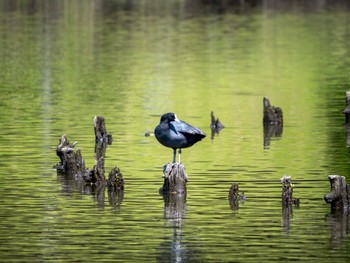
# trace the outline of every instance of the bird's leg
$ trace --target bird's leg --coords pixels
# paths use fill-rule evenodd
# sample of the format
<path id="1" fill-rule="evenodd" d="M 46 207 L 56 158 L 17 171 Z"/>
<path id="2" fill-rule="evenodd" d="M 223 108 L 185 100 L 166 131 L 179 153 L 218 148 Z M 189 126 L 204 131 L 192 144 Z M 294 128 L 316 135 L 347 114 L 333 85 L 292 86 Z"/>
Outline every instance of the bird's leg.
<path id="1" fill-rule="evenodd" d="M 182 151 L 180 148 L 178 151 L 179 161 L 180 164 L 181 162 L 181 155 Z"/>
<path id="2" fill-rule="evenodd" d="M 176 161 L 176 149 L 174 149 L 173 152 L 173 163 L 177 162 Z"/>

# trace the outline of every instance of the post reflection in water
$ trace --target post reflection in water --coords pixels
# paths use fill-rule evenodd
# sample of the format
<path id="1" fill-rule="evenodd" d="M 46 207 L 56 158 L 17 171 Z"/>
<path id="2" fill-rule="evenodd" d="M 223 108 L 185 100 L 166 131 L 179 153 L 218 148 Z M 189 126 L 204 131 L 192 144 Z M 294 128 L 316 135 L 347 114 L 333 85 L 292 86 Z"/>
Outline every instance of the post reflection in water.
<path id="1" fill-rule="evenodd" d="M 271 139 L 275 138 L 277 139 L 281 139 L 283 131 L 283 123 L 281 124 L 265 124 L 263 125 L 264 133 L 264 139 L 263 141 L 264 149 L 266 149 L 270 148 L 270 143 Z"/>
<path id="2" fill-rule="evenodd" d="M 330 232 L 330 243 L 332 247 L 336 247 L 342 244 L 342 242 L 346 242 L 347 235 L 349 234 L 350 230 L 350 211 L 347 207 L 346 209 L 339 211 L 333 211 L 325 216 L 325 221 L 329 224 Z"/>
<path id="3" fill-rule="evenodd" d="M 186 206 L 186 193 L 181 194 L 177 193 L 177 194 L 168 193 L 162 195 L 164 202 L 164 216 L 165 224 L 171 231 L 171 235 L 170 240 L 165 241 L 160 244 L 159 248 L 159 252 L 157 258 L 157 262 L 201 262 L 200 258 L 200 253 L 193 248 L 193 244 L 191 244 L 184 238 L 184 234 L 183 230 L 185 223 L 187 209 Z"/>

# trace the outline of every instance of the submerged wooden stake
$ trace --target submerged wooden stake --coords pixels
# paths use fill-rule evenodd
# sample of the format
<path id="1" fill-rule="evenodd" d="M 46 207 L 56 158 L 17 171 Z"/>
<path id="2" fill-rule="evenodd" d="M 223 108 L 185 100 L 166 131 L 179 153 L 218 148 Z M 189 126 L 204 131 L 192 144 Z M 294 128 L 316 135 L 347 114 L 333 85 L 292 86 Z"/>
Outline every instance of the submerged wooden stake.
<path id="1" fill-rule="evenodd" d="M 186 191 L 187 175 L 185 167 L 182 163 L 169 163 L 164 166 L 164 176 L 163 174 L 164 181 L 163 186 L 160 190 L 160 193 L 165 194 L 170 193 L 174 194 L 179 193 L 185 193 Z"/>
<path id="2" fill-rule="evenodd" d="M 348 208 L 350 207 L 350 185 L 346 183 L 346 180 L 344 176 L 336 175 L 329 175 L 328 178 L 330 183 L 331 189 L 330 193 L 324 196 L 324 200 L 331 205 L 331 209 L 334 210 L 338 210 Z"/>

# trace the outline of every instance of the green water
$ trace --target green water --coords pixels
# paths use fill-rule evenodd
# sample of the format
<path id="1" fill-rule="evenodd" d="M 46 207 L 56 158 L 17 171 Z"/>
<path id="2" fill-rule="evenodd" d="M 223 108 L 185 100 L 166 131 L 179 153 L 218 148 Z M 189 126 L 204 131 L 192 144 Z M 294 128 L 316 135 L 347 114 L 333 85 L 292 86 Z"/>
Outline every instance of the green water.
<path id="1" fill-rule="evenodd" d="M 0 260 L 4 262 L 90 262 L 109 261 L 152 262 L 272 262 L 290 261 L 349 262 L 349 214 L 339 218 L 330 216 L 330 208 L 322 198 L 329 190 L 328 174 L 342 174 L 350 181 L 350 167 L 343 113 L 345 92 L 350 89 L 350 15 L 344 8 L 311 11 L 259 8 L 218 13 L 191 6 L 188 1 L 137 1 L 133 3 L 113 1 L 4 1 L 0 6 L 0 119 L 2 126 L 0 133 L 1 200 L 0 205 Z M 65 133 L 71 142 L 78 141 L 76 148 L 81 149 L 87 168 L 94 166 L 94 140 L 93 119 L 95 115 L 105 116 L 107 131 L 113 135 L 113 144 L 107 148 L 105 167 L 108 172 L 115 164 L 120 168 L 125 180 L 125 194 L 113 201 L 106 195 L 97 197 L 81 189 L 77 182 L 60 177 L 52 167 L 60 161 L 55 152 L 59 137 Z M 145 137 L 145 132 L 154 130 L 162 113 L 173 111 L 182 119 L 202 129 L 209 136 L 193 147 L 183 150 L 182 160 L 186 167 L 189 179 L 186 203 L 179 216 L 169 216 L 163 198 L 157 192 L 162 185 L 162 165 L 172 160 L 172 150 L 161 146 L 153 136 Z M 267 96 L 273 105 L 283 108 L 284 124 L 282 136 L 271 140 L 265 148 L 262 121 L 262 96 Z M 291 175 L 294 185 L 294 196 L 301 198 L 301 205 L 288 216 L 282 211 L 280 178 L 285 174 Z M 232 210 L 226 197 L 232 181 L 238 182 L 248 199 L 236 210 Z M 210 115 L 212 109 L 226 127 L 211 140 Z"/>

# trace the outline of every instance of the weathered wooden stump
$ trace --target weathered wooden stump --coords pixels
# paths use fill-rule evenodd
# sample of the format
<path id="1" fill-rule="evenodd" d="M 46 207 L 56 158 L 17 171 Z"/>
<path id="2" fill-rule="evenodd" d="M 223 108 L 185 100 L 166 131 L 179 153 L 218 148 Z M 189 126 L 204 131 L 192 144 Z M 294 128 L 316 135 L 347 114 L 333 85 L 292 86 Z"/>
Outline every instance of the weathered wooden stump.
<path id="1" fill-rule="evenodd" d="M 300 200 L 298 199 L 293 199 L 293 187 L 291 179 L 291 176 L 286 175 L 281 178 L 282 188 L 282 223 L 283 229 L 285 232 L 289 232 L 290 228 L 290 222 L 292 221 L 293 215 L 293 205 L 294 205 L 299 208 Z"/>
<path id="2" fill-rule="evenodd" d="M 210 124 L 211 132 L 211 140 L 214 140 L 215 134 L 219 134 L 221 130 L 225 127 L 220 121 L 219 118 L 215 118 L 214 113 L 215 112 L 211 111 L 211 126 Z"/>
<path id="3" fill-rule="evenodd" d="M 106 185 L 109 191 L 124 191 L 124 182 L 122 174 L 120 172 L 119 168 L 115 167 L 110 172 L 107 180 L 106 181 L 104 162 L 107 144 L 112 144 L 112 136 L 107 133 L 103 117 L 99 116 L 95 116 L 94 119 L 95 141 L 95 166 L 90 170 L 85 168 L 85 163 L 79 150 L 75 152 L 73 147 L 78 143 L 70 144 L 66 135 L 63 135 L 57 148 L 56 152 L 60 159 L 61 163 L 55 166 L 55 167 L 59 173 L 70 176 L 74 175 L 74 179 L 83 181 L 85 184 L 85 188 L 98 198 L 104 199 L 104 192 Z M 91 186 L 91 190 L 87 187 Z M 100 200 L 102 204 L 104 200 Z M 103 192 L 103 194 L 99 193 Z"/>
<path id="4" fill-rule="evenodd" d="M 105 121 L 104 117 L 100 116 L 95 116 L 94 119 L 94 126 L 95 136 L 96 142 L 104 142 L 108 144 L 111 144 L 112 142 L 112 135 L 107 132 L 105 125 Z"/>
<path id="5" fill-rule="evenodd" d="M 229 203 L 232 210 L 238 210 L 239 206 L 239 187 L 238 183 L 234 182 L 233 182 L 229 190 L 228 197 Z"/>
<path id="6" fill-rule="evenodd" d="M 123 191 L 124 189 L 124 181 L 121 171 L 120 173 L 120 169 L 115 166 L 114 166 L 110 173 L 109 174 L 107 182 L 108 190 L 111 191 Z"/>
<path id="7" fill-rule="evenodd" d="M 163 174 L 164 182 L 162 188 L 159 190 L 161 194 L 166 194 L 170 193 L 175 194 L 181 194 L 186 193 L 187 174 L 186 171 L 185 166 L 181 163 L 169 163 L 164 166 Z"/>
<path id="8" fill-rule="evenodd" d="M 291 180 L 291 176 L 288 176 L 286 175 L 281 178 L 282 188 L 282 206 L 284 207 L 288 207 L 292 205 L 293 203 L 293 189 Z"/>
<path id="9" fill-rule="evenodd" d="M 232 210 L 238 210 L 239 208 L 239 202 L 244 203 L 244 201 L 247 199 L 243 191 L 240 195 L 239 191 L 239 187 L 238 183 L 234 182 L 233 182 L 229 190 L 228 197 L 229 202 Z"/>
<path id="10" fill-rule="evenodd" d="M 263 99 L 263 121 L 264 125 L 267 124 L 283 124 L 283 113 L 281 108 L 277 107 L 271 105 L 269 99 L 265 97 Z"/>
<path id="11" fill-rule="evenodd" d="M 85 174 L 83 178 L 86 183 L 96 184 L 101 185 L 103 185 L 106 180 L 105 181 L 104 171 L 105 173 L 104 164 L 104 159 L 105 158 L 101 157 L 94 166 L 92 170 L 89 171 L 89 173 L 85 173 Z"/>
<path id="12" fill-rule="evenodd" d="M 111 145 L 112 143 L 112 135 L 108 133 L 105 126 L 105 122 L 104 117 L 100 116 L 96 116 L 95 115 L 93 123 L 94 122 L 95 142 L 95 160 L 96 164 L 101 158 L 105 158 L 105 156 L 107 145 Z M 103 168 L 104 167 L 104 163 L 102 163 Z M 104 159 L 101 160 L 104 162 Z"/>
<path id="13" fill-rule="evenodd" d="M 334 175 L 329 175 L 328 178 L 330 182 L 331 190 L 328 194 L 324 196 L 324 200 L 331 205 L 331 209 L 335 211 L 338 210 L 345 209 L 350 207 L 350 185 L 346 183 L 346 180 L 344 176 Z"/>
<path id="14" fill-rule="evenodd" d="M 74 148 L 77 143 L 77 142 L 70 144 L 66 135 L 64 134 L 59 141 L 59 144 L 56 149 L 56 153 L 57 155 L 60 159 L 60 163 L 54 166 L 59 172 L 65 173 L 71 175 L 83 174 L 86 170 L 85 167 L 85 163 L 82 157 L 81 152 L 80 150 L 75 151 Z"/>
<path id="15" fill-rule="evenodd" d="M 350 123 L 350 91 L 347 91 L 346 94 L 346 107 L 343 112 L 345 115 L 345 123 L 348 124 Z"/>
<path id="16" fill-rule="evenodd" d="M 264 147 L 266 147 L 270 146 L 270 139 L 273 137 L 281 137 L 283 132 L 283 113 L 280 107 L 271 106 L 270 102 L 265 96 L 263 99 L 263 115 L 264 137 Z"/>

